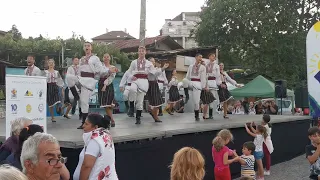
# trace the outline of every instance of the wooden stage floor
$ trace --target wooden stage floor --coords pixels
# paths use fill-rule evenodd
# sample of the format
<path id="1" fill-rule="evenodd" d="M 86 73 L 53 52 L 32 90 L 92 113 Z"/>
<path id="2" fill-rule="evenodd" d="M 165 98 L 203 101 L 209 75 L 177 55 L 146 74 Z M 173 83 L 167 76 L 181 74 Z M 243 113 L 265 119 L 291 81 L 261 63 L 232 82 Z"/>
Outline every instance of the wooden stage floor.
<path id="1" fill-rule="evenodd" d="M 172 115 L 165 114 L 161 117 L 162 123 L 154 123 L 150 115 L 144 112 L 142 119 L 142 125 L 135 125 L 135 118 L 130 118 L 125 114 L 118 114 L 114 115 L 116 123 L 116 127 L 109 130 L 112 134 L 115 143 L 153 138 L 163 138 L 170 137 L 174 135 L 217 130 L 225 128 L 235 128 L 244 127 L 245 123 L 253 121 L 257 123 L 261 122 L 262 115 L 229 115 L 230 119 L 223 119 L 222 115 L 218 115 L 214 116 L 214 120 L 202 120 L 197 123 L 194 119 L 194 114 L 190 113 L 176 114 Z M 76 115 L 69 120 L 61 117 L 56 118 L 57 122 L 55 123 L 48 122 L 48 133 L 53 135 L 59 140 L 61 147 L 70 148 L 83 148 L 83 142 L 82 137 L 83 131 L 75 128 L 80 125 L 81 121 L 77 119 Z M 277 123 L 312 119 L 308 116 L 295 116 L 275 115 L 271 117 L 271 123 Z M 0 118 L 0 141 L 3 141 L 5 137 L 5 120 Z"/>

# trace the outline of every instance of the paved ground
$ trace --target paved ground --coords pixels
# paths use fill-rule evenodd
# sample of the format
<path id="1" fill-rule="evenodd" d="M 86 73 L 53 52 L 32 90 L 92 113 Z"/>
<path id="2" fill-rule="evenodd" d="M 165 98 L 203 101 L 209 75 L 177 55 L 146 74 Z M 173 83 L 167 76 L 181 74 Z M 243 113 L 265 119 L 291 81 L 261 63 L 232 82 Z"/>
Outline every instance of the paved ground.
<path id="1" fill-rule="evenodd" d="M 265 180 L 309 180 L 308 175 L 309 177 L 309 164 L 306 159 L 304 154 L 300 156 L 295 158 L 289 161 L 278 164 L 271 167 L 271 175 L 269 176 L 265 176 Z M 236 179 L 239 180 L 239 179 L 240 178 Z"/>

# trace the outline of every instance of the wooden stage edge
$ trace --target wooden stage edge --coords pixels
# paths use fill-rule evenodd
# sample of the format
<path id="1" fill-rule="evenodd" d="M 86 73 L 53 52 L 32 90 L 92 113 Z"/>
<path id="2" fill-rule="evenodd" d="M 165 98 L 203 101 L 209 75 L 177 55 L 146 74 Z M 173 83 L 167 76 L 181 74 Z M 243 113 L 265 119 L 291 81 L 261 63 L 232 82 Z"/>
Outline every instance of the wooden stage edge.
<path id="1" fill-rule="evenodd" d="M 194 113 L 186 113 L 170 115 L 166 114 L 161 117 L 162 123 L 154 123 L 150 115 L 144 112 L 141 125 L 135 125 L 135 118 L 130 118 L 123 114 L 117 114 L 113 116 L 116 122 L 116 127 L 111 129 L 110 131 L 113 137 L 114 142 L 117 143 L 157 138 L 167 138 L 176 135 L 194 133 L 218 130 L 227 128 L 228 129 L 239 128 L 244 127 L 244 124 L 250 122 L 260 123 L 263 115 L 229 115 L 230 119 L 223 119 L 222 115 L 215 115 L 213 120 L 204 120 L 202 119 L 198 122 L 194 121 Z M 82 138 L 83 131 L 75 129 L 81 124 L 76 115 L 70 119 L 66 119 L 61 117 L 56 117 L 57 123 L 52 123 L 49 119 L 47 126 L 48 132 L 56 137 L 59 141 L 62 148 L 82 148 L 84 144 Z M 284 123 L 294 121 L 311 120 L 313 117 L 306 116 L 272 115 L 271 118 L 271 123 Z M 5 140 L 5 119 L 0 119 L 0 141 Z M 199 117 L 203 117 L 201 113 Z"/>

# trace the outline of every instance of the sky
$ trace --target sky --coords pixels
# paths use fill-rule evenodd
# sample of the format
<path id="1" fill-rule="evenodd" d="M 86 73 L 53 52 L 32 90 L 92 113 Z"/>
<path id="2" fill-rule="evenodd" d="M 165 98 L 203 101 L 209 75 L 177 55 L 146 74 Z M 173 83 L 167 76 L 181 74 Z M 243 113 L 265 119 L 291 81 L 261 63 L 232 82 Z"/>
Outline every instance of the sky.
<path id="1" fill-rule="evenodd" d="M 1 19 L 0 30 L 6 31 L 10 30 L 12 25 L 15 24 L 25 38 L 30 36 L 38 37 L 41 33 L 43 37 L 54 39 L 59 36 L 65 39 L 71 37 L 73 32 L 78 35 L 82 35 L 88 40 L 96 36 L 106 33 L 106 28 L 110 31 L 120 30 L 124 31 L 126 28 L 128 33 L 136 38 L 139 38 L 140 8 L 140 0 L 64 0 L 9 0 L 1 2 L 1 6 L 7 8 L 1 8 L 0 15 Z M 147 9 L 146 36 L 151 37 L 159 35 L 159 32 L 165 22 L 165 19 L 171 19 L 183 12 L 196 12 L 201 10 L 201 6 L 204 4 L 205 0 L 147 0 Z"/>

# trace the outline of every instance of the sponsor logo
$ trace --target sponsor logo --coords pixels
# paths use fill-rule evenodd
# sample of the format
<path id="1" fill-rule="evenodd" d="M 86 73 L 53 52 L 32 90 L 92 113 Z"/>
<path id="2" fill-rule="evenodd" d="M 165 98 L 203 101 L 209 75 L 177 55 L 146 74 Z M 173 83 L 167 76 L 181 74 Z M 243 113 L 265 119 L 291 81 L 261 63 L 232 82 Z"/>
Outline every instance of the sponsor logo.
<path id="1" fill-rule="evenodd" d="M 43 104 L 39 104 L 38 109 L 40 113 L 43 112 L 44 108 L 44 105 Z"/>
<path id="2" fill-rule="evenodd" d="M 39 90 L 41 91 L 38 91 L 38 97 L 41 98 L 43 97 L 43 90 Z"/>
<path id="3" fill-rule="evenodd" d="M 12 89 L 11 92 L 11 99 L 16 99 L 17 97 L 17 90 L 16 89 Z"/>
<path id="4" fill-rule="evenodd" d="M 29 113 L 31 112 L 32 108 L 32 107 L 29 103 L 26 107 L 26 112 Z"/>
<path id="5" fill-rule="evenodd" d="M 13 114 L 17 114 L 17 104 L 11 104 L 12 115 Z"/>
<path id="6" fill-rule="evenodd" d="M 33 93 L 29 90 L 27 90 L 25 94 L 26 97 L 33 97 Z"/>

